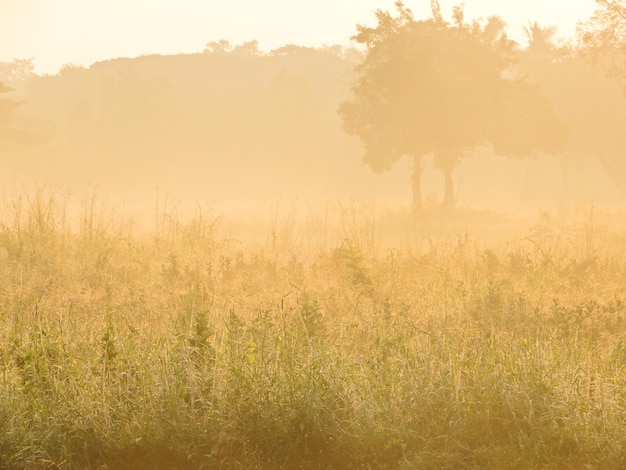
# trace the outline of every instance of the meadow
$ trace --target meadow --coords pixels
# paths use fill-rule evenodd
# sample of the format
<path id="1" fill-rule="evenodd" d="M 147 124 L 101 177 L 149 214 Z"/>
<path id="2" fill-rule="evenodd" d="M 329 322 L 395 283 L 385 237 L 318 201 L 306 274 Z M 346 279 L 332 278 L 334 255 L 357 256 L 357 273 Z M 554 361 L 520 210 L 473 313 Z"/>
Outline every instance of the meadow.
<path id="1" fill-rule="evenodd" d="M 445 230 L 434 212 L 415 222 L 409 213 L 383 211 L 358 202 L 304 215 L 280 212 L 263 227 L 240 234 L 218 215 L 199 209 L 188 217 L 157 203 L 152 226 L 145 231 L 95 199 L 86 198 L 75 221 L 68 216 L 65 199 L 53 191 L 41 190 L 6 201 L 0 220 L 0 469 L 275 468 L 342 469 L 508 469 L 556 468 L 620 469 L 626 467 L 626 232 L 610 225 L 616 214 L 600 215 L 589 209 L 570 223 L 543 221 L 513 230 L 469 230 L 467 221 Z"/>

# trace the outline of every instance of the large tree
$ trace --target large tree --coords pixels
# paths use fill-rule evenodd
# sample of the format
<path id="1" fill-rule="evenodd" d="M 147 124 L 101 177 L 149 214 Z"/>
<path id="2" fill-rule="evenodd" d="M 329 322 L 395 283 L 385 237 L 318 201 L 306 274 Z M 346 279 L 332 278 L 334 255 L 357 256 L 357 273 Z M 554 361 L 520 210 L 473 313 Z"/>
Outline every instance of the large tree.
<path id="1" fill-rule="evenodd" d="M 589 153 L 598 157 L 621 192 L 626 196 L 626 118 L 625 101 L 619 99 L 619 90 L 626 99 L 626 0 L 596 0 L 597 9 L 589 20 L 579 24 L 578 31 L 581 55 L 593 65 L 595 70 L 600 70 L 606 77 L 591 76 L 592 83 L 587 94 L 592 102 L 586 106 L 585 115 L 589 121 L 585 131 L 585 137 L 596 129 L 599 138 L 585 138 L 593 147 Z M 602 92 L 610 95 L 603 100 L 598 97 Z M 591 109 L 592 104 L 597 110 Z"/>
<path id="2" fill-rule="evenodd" d="M 620 80 L 615 77 L 605 76 L 604 69 L 598 70 L 587 60 L 591 57 L 590 50 L 583 47 L 575 47 L 571 44 L 560 44 L 554 40 L 555 29 L 542 27 L 535 22 L 527 27 L 528 46 L 520 52 L 519 69 L 535 83 L 541 86 L 542 91 L 549 97 L 558 118 L 566 124 L 568 131 L 567 145 L 560 156 L 563 188 L 563 209 L 569 207 L 569 170 L 593 160 L 599 161 L 606 169 L 608 175 L 620 191 L 625 192 L 626 182 L 624 170 L 624 149 L 626 142 L 626 101 L 621 99 L 622 87 Z M 579 192 L 585 189 L 585 181 L 580 181 L 574 189 Z"/>
<path id="3" fill-rule="evenodd" d="M 421 206 L 420 182 L 422 157 L 433 154 L 436 166 L 443 171 L 445 178 L 444 206 L 451 207 L 454 203 L 452 171 L 467 151 L 491 143 L 496 152 L 521 157 L 537 149 L 558 153 L 562 138 L 551 139 L 545 135 L 557 125 L 549 103 L 539 95 L 537 90 L 522 79 L 506 78 L 515 59 L 515 44 L 506 37 L 503 22 L 495 16 L 483 24 L 476 22 L 469 24 L 464 21 L 462 7 L 455 7 L 453 24 L 443 20 L 437 0 L 432 0 L 432 19 L 416 21 L 411 11 L 400 2 L 396 2 L 398 16 L 379 10 L 375 13 L 379 24 L 375 27 L 357 26 L 358 33 L 352 38 L 367 48 L 365 59 L 358 67 L 359 77 L 352 86 L 353 98 L 341 104 L 339 111 L 346 131 L 362 139 L 365 149 L 365 162 L 375 171 L 385 171 L 406 154 L 413 159 L 413 202 L 416 210 Z"/>
<path id="4" fill-rule="evenodd" d="M 619 78 L 626 84 L 626 0 L 596 0 L 597 8 L 592 17 L 586 22 L 580 24 L 578 29 L 579 37 L 587 55 L 596 64 L 601 66 L 608 74 Z M 623 91 L 626 97 L 626 86 Z"/>

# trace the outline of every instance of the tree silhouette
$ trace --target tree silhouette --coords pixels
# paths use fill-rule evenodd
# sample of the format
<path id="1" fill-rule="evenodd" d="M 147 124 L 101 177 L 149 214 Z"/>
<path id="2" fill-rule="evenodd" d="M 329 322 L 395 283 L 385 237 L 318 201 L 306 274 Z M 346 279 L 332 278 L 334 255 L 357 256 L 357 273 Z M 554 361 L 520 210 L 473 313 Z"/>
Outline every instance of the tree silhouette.
<path id="1" fill-rule="evenodd" d="M 610 81 L 619 81 L 623 97 L 626 98 L 626 0 L 596 0 L 597 8 L 592 17 L 586 22 L 579 24 L 578 33 L 579 41 L 582 47 L 581 53 L 595 67 L 601 69 L 609 80 L 604 85 L 605 89 Z M 607 169 L 611 177 L 622 193 L 626 195 L 626 180 L 624 176 L 626 168 L 626 160 L 624 156 L 624 149 L 626 145 L 626 131 L 623 119 L 616 118 L 614 113 L 605 112 L 603 118 L 609 118 L 604 127 L 609 138 L 604 138 L 598 143 L 608 148 L 606 150 L 596 149 L 596 153 Z M 602 87 L 596 84 L 594 92 Z M 598 125 L 597 118 L 592 124 Z"/>
<path id="2" fill-rule="evenodd" d="M 11 98 L 2 98 L 2 96 L 12 91 L 12 89 L 0 82 L 0 152 L 3 153 L 11 149 L 21 141 L 21 132 L 13 126 L 14 121 L 17 108 L 21 105 L 21 102 Z"/>
<path id="3" fill-rule="evenodd" d="M 556 27 L 543 27 L 536 21 L 534 22 L 529 22 L 528 26 L 523 28 L 528 41 L 528 45 L 526 51 L 534 56 L 546 57 L 547 56 L 552 56 L 557 49 L 554 43 L 554 36 L 556 33 Z"/>
<path id="4" fill-rule="evenodd" d="M 204 51 L 204 53 L 211 54 L 222 55 L 229 54 L 232 50 L 232 46 L 229 41 L 224 39 L 221 39 L 217 41 L 212 41 L 206 44 Z"/>
<path id="5" fill-rule="evenodd" d="M 52 130 L 49 124 L 23 110 L 27 102 L 24 97 L 30 83 L 35 78 L 33 59 L 15 59 L 11 62 L 0 62 L 0 157 L 5 158 L 9 156 L 14 157 L 19 156 L 22 163 L 26 162 L 25 153 L 43 144 L 47 139 Z"/>
<path id="6" fill-rule="evenodd" d="M 493 16 L 485 24 L 464 22 L 462 6 L 453 10 L 454 23 L 450 24 L 442 18 L 438 2 L 431 0 L 432 19 L 416 21 L 411 11 L 400 2 L 396 2 L 397 16 L 377 10 L 377 27 L 357 26 L 358 33 L 352 38 L 367 48 L 365 59 L 358 67 L 359 76 L 352 87 L 353 99 L 342 103 L 339 108 L 345 131 L 360 138 L 366 147 L 364 160 L 374 171 L 383 172 L 406 154 L 413 158 L 413 204 L 417 211 L 421 205 L 420 182 L 422 157 L 428 154 L 435 155 L 435 165 L 443 171 L 445 178 L 444 207 L 454 206 L 453 171 L 468 150 L 490 143 L 496 152 L 512 156 L 523 156 L 537 149 L 558 153 L 563 137 L 551 133 L 558 125 L 548 102 L 540 96 L 538 90 L 523 80 L 504 78 L 515 60 L 515 44 L 506 37 L 502 20 Z"/>
<path id="7" fill-rule="evenodd" d="M 597 8 L 592 17 L 586 22 L 579 25 L 578 31 L 579 39 L 585 50 L 587 57 L 591 59 L 593 63 L 603 68 L 609 76 L 617 77 L 626 84 L 626 0 L 596 0 Z M 626 85 L 623 93 L 626 97 Z"/>
<path id="8" fill-rule="evenodd" d="M 7 83 L 11 84 L 13 82 L 26 80 L 35 77 L 34 71 L 33 59 L 15 59 L 11 62 L 0 62 L 0 82 L 2 82 L 6 85 Z"/>
<path id="9" fill-rule="evenodd" d="M 553 40 L 554 29 L 542 27 L 535 23 L 527 29 L 528 47 L 521 51 L 518 65 L 522 73 L 529 76 L 533 83 L 540 85 L 543 92 L 549 97 L 558 118 L 566 124 L 568 137 L 564 150 L 560 155 L 562 186 L 562 207 L 566 210 L 569 204 L 570 169 L 595 159 L 606 168 L 608 175 L 618 189 L 626 194 L 624 147 L 626 143 L 625 121 L 626 117 L 626 102 L 620 98 L 622 86 L 618 77 L 598 72 L 590 61 L 590 51 L 585 47 L 574 47 L 568 44 L 558 44 Z"/>

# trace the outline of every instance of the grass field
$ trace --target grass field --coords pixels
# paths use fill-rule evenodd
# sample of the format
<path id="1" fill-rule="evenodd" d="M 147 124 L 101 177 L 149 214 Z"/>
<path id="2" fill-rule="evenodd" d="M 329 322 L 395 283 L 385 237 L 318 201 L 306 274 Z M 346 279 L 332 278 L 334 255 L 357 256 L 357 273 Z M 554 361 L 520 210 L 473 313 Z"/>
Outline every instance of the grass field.
<path id="1" fill-rule="evenodd" d="M 153 229 L 143 232 L 95 203 L 85 204 L 77 224 L 67 220 L 63 197 L 41 191 L 7 203 L 0 224 L 0 469 L 89 469 L 184 468 L 439 469 L 626 468 L 626 235 L 603 224 L 591 212 L 580 224 L 544 225 L 489 239 L 462 231 L 449 235 L 414 228 L 401 215 L 387 216 L 363 205 L 337 209 L 336 225 L 320 214 L 301 223 L 294 217 L 276 217 L 253 243 L 226 229 L 220 219 L 202 211 L 184 221 L 157 207 Z M 382 235 L 391 223 L 401 235 L 386 243 Z"/>

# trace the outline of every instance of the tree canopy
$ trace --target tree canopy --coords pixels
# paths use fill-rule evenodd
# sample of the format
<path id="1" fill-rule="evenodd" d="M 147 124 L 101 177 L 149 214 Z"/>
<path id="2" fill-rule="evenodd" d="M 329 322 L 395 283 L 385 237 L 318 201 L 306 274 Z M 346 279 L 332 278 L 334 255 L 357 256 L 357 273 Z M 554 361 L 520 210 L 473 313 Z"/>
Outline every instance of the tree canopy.
<path id="1" fill-rule="evenodd" d="M 414 158 L 413 186 L 415 207 L 419 208 L 421 201 L 420 188 L 421 158 L 429 153 L 435 156 L 435 165 L 443 170 L 446 183 L 444 205 L 451 206 L 455 203 L 451 172 L 468 150 L 491 143 L 496 152 L 512 156 L 524 156 L 536 150 L 557 153 L 562 148 L 564 137 L 563 129 L 554 116 L 549 102 L 539 94 L 539 90 L 522 79 L 506 78 L 516 57 L 516 44 L 507 38 L 502 20 L 493 16 L 484 23 L 464 21 L 462 6 L 453 10 L 453 24 L 444 20 L 437 2 L 432 0 L 432 18 L 416 21 L 410 9 L 396 1 L 397 16 L 377 10 L 377 27 L 358 26 L 354 40 L 367 48 L 366 56 L 358 68 L 359 76 L 352 86 L 353 98 L 341 104 L 339 111 L 345 131 L 362 139 L 365 149 L 364 161 L 375 171 L 384 171 L 406 154 Z"/>
<path id="2" fill-rule="evenodd" d="M 596 0 L 597 8 L 593 16 L 586 22 L 579 25 L 578 33 L 581 42 L 588 56 L 595 64 L 599 65 L 606 71 L 608 75 L 620 78 L 626 84 L 626 0 Z M 626 85 L 624 90 L 626 96 Z"/>

